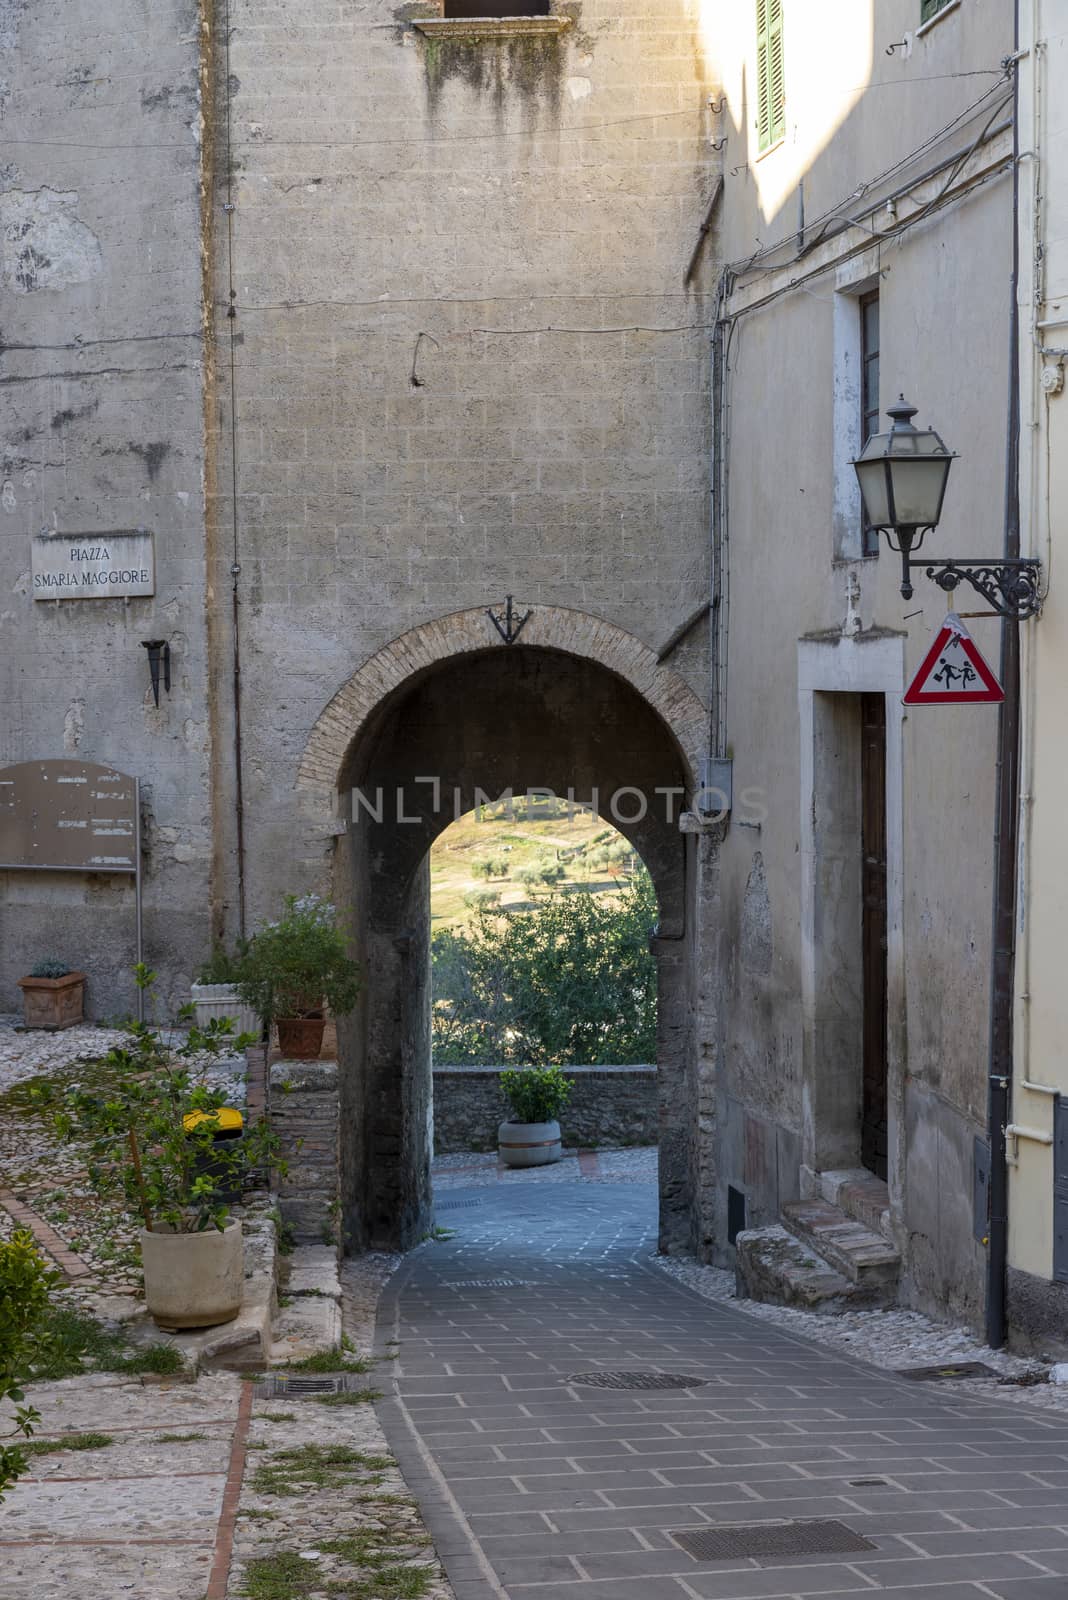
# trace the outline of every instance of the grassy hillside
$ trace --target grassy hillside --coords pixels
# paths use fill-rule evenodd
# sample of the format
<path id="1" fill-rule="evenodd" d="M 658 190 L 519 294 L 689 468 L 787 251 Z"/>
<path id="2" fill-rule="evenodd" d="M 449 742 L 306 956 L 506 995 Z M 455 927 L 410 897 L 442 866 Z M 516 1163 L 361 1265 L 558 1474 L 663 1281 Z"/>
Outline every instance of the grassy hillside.
<path id="1" fill-rule="evenodd" d="M 585 893 L 613 895 L 639 860 L 612 824 L 576 807 L 569 814 L 567 802 L 555 800 L 528 801 L 517 797 L 510 809 L 498 805 L 467 814 L 441 834 L 430 852 L 432 929 L 459 928 L 471 920 L 476 896 L 493 897 L 504 907 L 517 909 L 556 894 Z M 543 871 L 554 882 L 538 877 Z"/>

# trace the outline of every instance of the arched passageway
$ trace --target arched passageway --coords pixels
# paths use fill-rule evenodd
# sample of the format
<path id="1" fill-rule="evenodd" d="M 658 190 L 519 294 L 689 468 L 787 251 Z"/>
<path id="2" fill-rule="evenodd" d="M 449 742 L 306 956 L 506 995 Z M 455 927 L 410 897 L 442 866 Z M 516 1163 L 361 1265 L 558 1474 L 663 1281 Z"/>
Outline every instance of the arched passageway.
<path id="1" fill-rule="evenodd" d="M 382 695 L 352 737 L 336 780 L 347 828 L 337 844 L 335 895 L 351 916 L 365 979 L 360 1005 L 340 1028 L 343 1210 L 350 1246 L 408 1247 L 427 1230 L 430 1214 L 431 1111 L 428 851 L 436 836 L 458 816 L 503 793 L 545 789 L 597 805 L 632 843 L 651 872 L 659 908 L 659 924 L 651 933 L 658 972 L 658 1064 L 660 1089 L 660 1236 L 665 1248 L 690 1240 L 693 1078 L 693 838 L 680 832 L 679 817 L 694 788 L 692 767 L 680 739 L 634 684 L 598 661 L 534 643 L 483 646 L 428 663 Z M 700 704 L 676 679 L 671 689 L 689 710 Z"/>

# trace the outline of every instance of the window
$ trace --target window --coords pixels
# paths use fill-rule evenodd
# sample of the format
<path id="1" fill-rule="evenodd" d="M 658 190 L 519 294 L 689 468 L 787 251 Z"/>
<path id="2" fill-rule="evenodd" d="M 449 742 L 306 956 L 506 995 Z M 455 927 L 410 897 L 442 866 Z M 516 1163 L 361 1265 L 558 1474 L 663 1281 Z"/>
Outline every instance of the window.
<path id="1" fill-rule="evenodd" d="M 785 103 L 783 37 L 783 0 L 757 0 L 757 110 L 758 144 L 760 152 L 768 149 L 785 137 Z"/>
<path id="2" fill-rule="evenodd" d="M 880 317 L 878 289 L 859 296 L 858 305 L 860 324 L 860 450 L 879 428 L 880 409 L 879 405 Z M 862 533 L 863 555 L 879 555 L 878 532 L 868 524 L 865 516 Z"/>
<path id="3" fill-rule="evenodd" d="M 515 17 L 548 16 L 550 12 L 549 0 L 444 0 L 443 16 L 447 19 L 473 20 L 510 18 Z"/>
<path id="4" fill-rule="evenodd" d="M 951 0 L 921 0 L 921 25 L 929 20 L 951 3 Z"/>

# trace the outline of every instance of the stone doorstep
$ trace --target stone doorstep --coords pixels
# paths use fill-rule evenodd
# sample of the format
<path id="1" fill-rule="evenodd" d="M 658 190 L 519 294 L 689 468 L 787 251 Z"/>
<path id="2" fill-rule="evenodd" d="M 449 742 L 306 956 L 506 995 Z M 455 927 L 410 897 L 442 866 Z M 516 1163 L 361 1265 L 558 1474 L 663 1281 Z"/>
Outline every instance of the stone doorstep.
<path id="1" fill-rule="evenodd" d="M 342 1333 L 341 1291 L 336 1247 L 319 1244 L 297 1245 L 291 1257 L 285 1291 L 291 1302 L 277 1311 L 272 1328 L 268 1360 L 271 1365 L 284 1364 L 307 1356 L 340 1348 Z"/>
<path id="2" fill-rule="evenodd" d="M 822 1198 L 830 1204 L 837 1206 L 855 1221 L 860 1222 L 893 1244 L 889 1192 L 887 1183 L 864 1168 L 822 1172 L 819 1176 L 819 1187 Z"/>
<path id="3" fill-rule="evenodd" d="M 781 1210 L 783 1226 L 835 1269 L 857 1286 L 868 1287 L 885 1286 L 892 1289 L 896 1284 L 900 1268 L 900 1255 L 883 1236 L 851 1218 L 839 1207 L 821 1199 L 788 1203 Z"/>
<path id="4" fill-rule="evenodd" d="M 837 1314 L 847 1308 L 856 1295 L 856 1287 L 851 1281 L 836 1271 L 781 1225 L 773 1225 L 739 1233 L 736 1240 L 736 1274 L 738 1296 L 757 1301 L 790 1306 L 819 1314 Z"/>

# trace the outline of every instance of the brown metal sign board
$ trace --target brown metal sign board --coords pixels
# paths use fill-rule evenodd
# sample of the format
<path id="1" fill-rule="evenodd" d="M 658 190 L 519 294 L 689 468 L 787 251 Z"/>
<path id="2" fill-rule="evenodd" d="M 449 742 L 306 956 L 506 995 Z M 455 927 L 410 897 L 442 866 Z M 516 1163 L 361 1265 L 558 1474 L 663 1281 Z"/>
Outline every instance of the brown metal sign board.
<path id="1" fill-rule="evenodd" d="M 26 761 L 0 770 L 0 868 L 29 868 L 76 871 L 136 873 L 138 829 L 137 779 L 105 766 L 73 760 Z"/>

